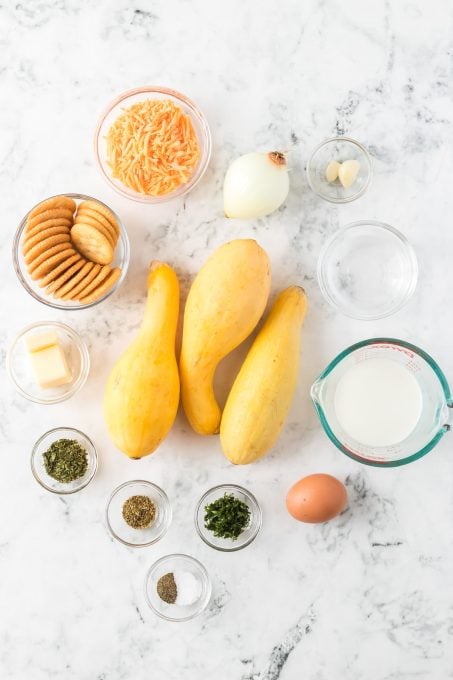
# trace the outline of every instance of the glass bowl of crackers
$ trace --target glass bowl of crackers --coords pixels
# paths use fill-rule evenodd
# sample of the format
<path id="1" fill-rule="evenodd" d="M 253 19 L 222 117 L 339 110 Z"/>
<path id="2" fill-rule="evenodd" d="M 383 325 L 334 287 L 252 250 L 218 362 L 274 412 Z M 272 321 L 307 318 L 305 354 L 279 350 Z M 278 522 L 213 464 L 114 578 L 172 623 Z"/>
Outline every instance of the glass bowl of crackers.
<path id="1" fill-rule="evenodd" d="M 95 157 L 101 172 L 111 187 L 127 198 L 150 204 L 158 204 L 185 195 L 198 184 L 207 169 L 211 155 L 211 134 L 206 118 L 196 104 L 183 94 L 169 88 L 157 86 L 146 86 L 124 92 L 109 104 L 101 116 L 95 132 L 94 145 Z"/>
<path id="2" fill-rule="evenodd" d="M 83 194 L 70 193 L 51 197 L 40 202 L 28 212 L 21 222 L 15 234 L 13 246 L 13 259 L 15 270 L 21 284 L 30 295 L 40 302 L 57 309 L 84 309 L 97 304 L 109 297 L 121 284 L 127 272 L 130 254 L 129 241 L 123 224 L 115 212 L 99 200 Z"/>

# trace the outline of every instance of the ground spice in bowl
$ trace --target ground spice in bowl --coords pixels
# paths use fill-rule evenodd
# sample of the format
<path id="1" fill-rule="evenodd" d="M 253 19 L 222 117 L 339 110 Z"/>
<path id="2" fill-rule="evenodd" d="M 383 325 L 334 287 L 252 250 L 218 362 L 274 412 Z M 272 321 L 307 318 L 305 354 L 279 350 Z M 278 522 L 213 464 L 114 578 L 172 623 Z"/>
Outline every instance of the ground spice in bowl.
<path id="1" fill-rule="evenodd" d="M 88 459 L 87 452 L 78 441 L 69 439 L 60 439 L 53 442 L 47 451 L 43 452 L 43 458 L 45 469 L 48 475 L 57 481 L 63 483 L 70 483 L 81 477 L 86 473 L 88 465 Z"/>
<path id="2" fill-rule="evenodd" d="M 134 495 L 127 499 L 123 504 L 122 513 L 123 518 L 128 525 L 135 529 L 144 529 L 149 527 L 155 519 L 156 515 L 156 507 L 152 500 L 147 495 Z"/>
<path id="3" fill-rule="evenodd" d="M 169 604 L 173 604 L 176 602 L 177 594 L 177 588 L 173 573 L 168 573 L 159 578 L 157 585 L 157 592 L 160 598 L 165 602 Z"/>
<path id="4" fill-rule="evenodd" d="M 157 582 L 156 587 L 159 597 L 165 602 L 169 604 L 175 604 L 179 606 L 190 606 L 199 599 L 202 591 L 199 579 L 192 572 L 183 570 L 183 571 L 170 572 L 162 576 Z"/>

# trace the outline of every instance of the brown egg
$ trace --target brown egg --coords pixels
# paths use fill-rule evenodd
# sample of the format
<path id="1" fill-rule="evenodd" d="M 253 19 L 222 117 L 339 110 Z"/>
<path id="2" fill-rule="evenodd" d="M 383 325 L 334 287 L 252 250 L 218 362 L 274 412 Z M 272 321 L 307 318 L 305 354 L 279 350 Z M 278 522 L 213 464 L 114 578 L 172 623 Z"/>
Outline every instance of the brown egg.
<path id="1" fill-rule="evenodd" d="M 347 494 L 345 486 L 333 476 L 326 474 L 313 474 L 301 479 L 289 489 L 286 499 L 286 506 L 289 513 L 297 520 L 309 523 L 320 523 L 332 519 L 342 512 L 347 503 Z"/>

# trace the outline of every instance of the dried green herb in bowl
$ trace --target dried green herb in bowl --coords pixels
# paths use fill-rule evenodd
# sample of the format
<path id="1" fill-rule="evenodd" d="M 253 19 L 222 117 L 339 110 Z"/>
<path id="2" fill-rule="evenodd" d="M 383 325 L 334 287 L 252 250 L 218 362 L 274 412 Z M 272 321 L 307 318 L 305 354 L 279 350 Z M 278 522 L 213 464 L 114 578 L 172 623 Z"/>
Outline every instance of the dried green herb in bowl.
<path id="1" fill-rule="evenodd" d="M 69 483 L 84 476 L 87 470 L 88 464 L 88 457 L 85 448 L 76 440 L 62 438 L 54 441 L 46 451 L 42 454 L 45 469 L 48 475 L 57 481 L 63 483 Z"/>
<path id="2" fill-rule="evenodd" d="M 204 524 L 205 528 L 212 532 L 215 537 L 236 540 L 248 526 L 250 522 L 250 510 L 247 504 L 230 493 L 225 492 L 223 496 L 217 499 L 204 507 Z"/>
<path id="3" fill-rule="evenodd" d="M 122 513 L 123 518 L 128 525 L 135 529 L 144 529 L 149 527 L 155 519 L 156 513 L 156 507 L 152 500 L 147 495 L 133 495 L 126 500 L 123 504 Z"/>

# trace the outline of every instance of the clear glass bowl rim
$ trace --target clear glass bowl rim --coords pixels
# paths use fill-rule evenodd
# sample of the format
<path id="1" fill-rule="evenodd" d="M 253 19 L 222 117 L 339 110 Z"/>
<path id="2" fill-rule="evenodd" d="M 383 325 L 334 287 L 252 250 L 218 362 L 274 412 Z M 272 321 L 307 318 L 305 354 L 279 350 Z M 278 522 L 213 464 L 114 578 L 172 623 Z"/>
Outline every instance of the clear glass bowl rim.
<path id="1" fill-rule="evenodd" d="M 262 525 L 262 510 L 254 494 L 240 485 L 224 483 L 215 486 L 206 491 L 201 497 L 197 503 L 194 518 L 196 531 L 202 540 L 211 547 L 221 552 L 235 552 L 248 546 L 254 541 L 260 530 Z M 248 498 L 250 502 L 253 520 L 255 521 L 256 526 L 254 531 L 246 542 L 242 544 L 228 548 L 216 545 L 210 541 L 204 534 L 202 529 L 199 525 L 198 519 L 199 511 L 208 496 L 215 492 L 229 489 L 239 491 Z"/>
<path id="2" fill-rule="evenodd" d="M 97 123 L 94 135 L 94 152 L 97 165 L 108 185 L 125 198 L 150 205 L 158 205 L 172 200 L 184 195 L 193 189 L 202 179 L 210 162 L 212 150 L 212 140 L 210 128 L 206 118 L 201 110 L 189 97 L 174 89 L 156 85 L 150 85 L 130 89 L 121 93 L 105 107 Z M 174 98 L 192 110 L 196 115 L 203 130 L 202 151 L 202 161 L 190 181 L 182 185 L 173 192 L 159 197 L 139 194 L 130 193 L 126 188 L 124 190 L 113 182 L 111 178 L 104 168 L 99 153 L 99 142 L 101 130 L 106 118 L 116 106 L 129 97 L 142 94 L 151 94 L 154 93 L 166 95 Z"/>
<path id="3" fill-rule="evenodd" d="M 87 345 L 78 332 L 63 322 L 57 321 L 44 320 L 32 323 L 21 329 L 12 342 L 8 349 L 6 357 L 6 364 L 7 372 L 10 378 L 19 394 L 28 400 L 43 405 L 49 405 L 62 402 L 74 396 L 85 384 L 89 374 L 90 368 L 90 357 Z M 44 326 L 51 326 L 59 328 L 74 337 L 81 355 L 81 360 L 82 368 L 79 376 L 72 389 L 62 395 L 51 400 L 46 400 L 35 398 L 25 392 L 16 380 L 11 365 L 13 352 L 18 343 L 23 337 L 27 333 L 33 329 L 37 329 Z M 87 436 L 82 433 L 83 436 Z"/>
<path id="4" fill-rule="evenodd" d="M 112 537 L 128 547 L 137 548 L 147 547 L 156 543 L 165 535 L 172 521 L 172 510 L 170 501 L 165 491 L 156 484 L 147 480 L 137 479 L 139 480 L 129 480 L 118 485 L 111 493 L 106 504 L 105 517 L 108 530 Z M 109 520 L 109 510 L 111 502 L 117 493 L 125 487 L 134 485 L 136 484 L 140 484 L 151 487 L 155 490 L 162 496 L 164 504 L 167 506 L 167 513 L 168 515 L 166 524 L 160 534 L 152 540 L 144 543 L 131 543 L 121 538 L 113 529 Z"/>
<path id="5" fill-rule="evenodd" d="M 66 311 L 71 311 L 88 309 L 104 301 L 117 290 L 122 283 L 127 273 L 130 259 L 130 245 L 127 233 L 124 225 L 122 221 L 115 211 L 101 200 L 85 194 L 69 192 L 67 193 L 59 193 L 43 199 L 30 208 L 21 221 L 14 235 L 12 251 L 13 264 L 16 275 L 23 288 L 37 301 L 49 307 Z M 20 248 L 20 239 L 25 228 L 28 215 L 31 211 L 41 203 L 49 198 L 55 198 L 60 196 L 64 196 L 79 200 L 92 200 L 98 202 L 106 208 L 113 214 L 117 221 L 120 229 L 121 238 L 124 250 L 123 260 L 121 264 L 122 270 L 121 276 L 110 290 L 103 296 L 97 300 L 88 304 L 69 306 L 48 300 L 42 297 L 35 291 L 31 288 L 26 280 L 23 276 L 19 266 Z"/>
<path id="6" fill-rule="evenodd" d="M 98 455 L 96 447 L 90 437 L 80 430 L 76 428 L 67 426 L 59 426 L 44 433 L 35 443 L 32 449 L 31 460 L 31 468 L 33 476 L 40 485 L 48 491 L 57 495 L 70 495 L 76 493 L 86 487 L 91 482 L 95 475 L 98 468 Z M 87 478 L 83 484 L 74 489 L 68 490 L 67 491 L 54 489 L 45 484 L 45 482 L 39 477 L 34 464 L 34 459 L 40 445 L 46 437 L 62 430 L 75 433 L 88 442 L 92 448 L 92 455 L 94 459 L 94 465 L 91 475 Z"/>
<path id="7" fill-rule="evenodd" d="M 192 556 L 184 553 L 173 553 L 161 557 L 152 564 L 146 573 L 144 585 L 145 598 L 151 610 L 159 617 L 170 622 L 184 622 L 194 619 L 204 611 L 209 603 L 212 592 L 212 583 L 209 574 L 204 566 L 199 560 Z M 198 568 L 203 575 L 204 581 L 206 588 L 206 594 L 203 601 L 203 605 L 192 614 L 188 616 L 179 618 L 170 617 L 161 612 L 154 607 L 148 593 L 148 583 L 152 572 L 163 563 L 171 559 L 179 559 L 181 558 L 188 560 L 196 564 Z"/>
<path id="8" fill-rule="evenodd" d="M 322 426 L 329 439 L 340 451 L 353 460 L 369 466 L 382 468 L 391 467 L 398 467 L 420 459 L 433 449 L 433 448 L 450 428 L 449 424 L 443 426 L 430 442 L 417 452 L 399 460 L 383 462 L 370 460 L 357 455 L 352 452 L 339 441 L 331 429 L 329 425 L 323 409 L 318 400 L 315 393 L 315 387 L 332 372 L 335 367 L 346 357 L 353 352 L 363 347 L 374 344 L 391 344 L 408 349 L 417 354 L 429 364 L 439 381 L 448 407 L 453 408 L 453 401 L 451 391 L 445 375 L 433 358 L 422 349 L 408 342 L 394 338 L 378 337 L 361 341 L 350 346 L 344 350 L 333 359 L 315 381 L 311 389 L 311 397 Z"/>
<path id="9" fill-rule="evenodd" d="M 412 296 L 416 288 L 418 280 L 418 261 L 413 247 L 404 234 L 390 224 L 376 220 L 360 220 L 348 224 L 340 228 L 331 235 L 322 247 L 318 257 L 317 266 L 317 276 L 318 284 L 325 299 L 331 306 L 350 318 L 358 320 L 370 321 L 385 318 L 399 311 L 409 300 Z M 326 256 L 333 243 L 345 233 L 352 229 L 365 226 L 370 226 L 382 229 L 391 233 L 400 240 L 409 258 L 412 270 L 412 276 L 410 284 L 403 298 L 392 308 L 385 312 L 378 314 L 353 314 L 344 310 L 331 296 L 328 288 L 325 282 L 324 269 Z"/>
<path id="10" fill-rule="evenodd" d="M 360 197 L 368 190 L 373 174 L 373 165 L 371 156 L 365 146 L 352 137 L 344 136 L 339 135 L 329 138 L 320 143 L 313 149 L 306 166 L 306 174 L 308 183 L 312 191 L 318 196 L 330 202 L 339 204 L 352 202 Z M 335 142 L 340 142 L 345 141 L 358 147 L 367 159 L 369 169 L 367 181 L 361 189 L 356 193 L 348 197 L 340 198 L 329 197 L 319 191 L 313 186 L 310 175 L 310 169 L 315 155 L 325 146 Z"/>

